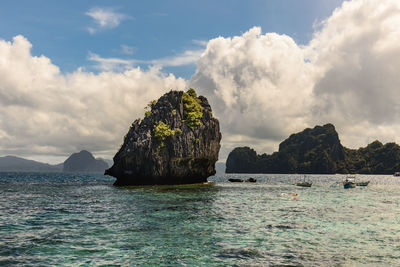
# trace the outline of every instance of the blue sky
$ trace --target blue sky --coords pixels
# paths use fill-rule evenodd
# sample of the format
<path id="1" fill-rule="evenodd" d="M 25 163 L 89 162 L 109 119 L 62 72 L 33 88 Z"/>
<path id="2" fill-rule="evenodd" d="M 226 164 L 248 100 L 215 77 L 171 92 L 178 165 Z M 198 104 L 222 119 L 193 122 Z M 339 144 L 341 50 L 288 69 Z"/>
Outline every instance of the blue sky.
<path id="1" fill-rule="evenodd" d="M 61 162 L 72 153 L 85 149 L 104 158 L 112 158 L 132 122 L 143 116 L 145 104 L 172 89 L 183 90 L 192 87 L 208 98 L 215 116 L 219 119 L 222 133 L 220 160 L 224 161 L 231 150 L 239 146 L 250 146 L 260 153 L 271 153 L 277 150 L 280 142 L 292 133 L 317 125 L 331 123 L 335 125 L 344 146 L 357 148 L 377 139 L 383 142 L 400 142 L 400 96 L 398 92 L 400 61 L 400 0 L 323 0 L 173 1 L 15 1 L 3 0 L 0 9 L 0 155 L 13 155 L 55 163 Z"/>
<path id="2" fill-rule="evenodd" d="M 17 35 L 23 35 L 33 44 L 32 55 L 45 55 L 64 72 L 71 72 L 82 66 L 87 70 L 97 72 L 94 61 L 89 60 L 91 52 L 103 58 L 116 58 L 148 61 L 177 56 L 187 51 L 199 49 L 199 41 L 206 41 L 219 36 L 227 37 L 239 35 L 254 26 L 261 26 L 264 32 L 273 32 L 290 35 L 298 44 L 306 44 L 312 37 L 314 24 L 329 16 L 336 7 L 340 6 L 341 0 L 304 0 L 300 1 L 286 0 L 274 0 L 270 1 L 250 0 L 190 1 L 184 0 L 172 1 L 57 1 L 42 0 L 10 1 L 1 2 L 0 17 L 0 39 L 10 40 Z M 99 28 L 94 19 L 87 14 L 95 8 L 111 12 L 122 17 L 116 25 Z M 166 66 L 163 70 L 188 79 L 195 71 L 195 64 L 188 64 L 181 66 Z M 89 32 L 89 28 L 95 29 L 94 33 Z M 144 67 L 148 64 L 135 63 Z"/>

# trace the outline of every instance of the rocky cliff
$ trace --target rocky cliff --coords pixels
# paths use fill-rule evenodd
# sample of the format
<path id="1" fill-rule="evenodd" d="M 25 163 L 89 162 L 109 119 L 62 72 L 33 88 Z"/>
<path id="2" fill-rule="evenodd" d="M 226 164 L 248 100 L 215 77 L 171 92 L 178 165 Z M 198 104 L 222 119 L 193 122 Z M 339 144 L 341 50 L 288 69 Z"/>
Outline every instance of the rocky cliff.
<path id="1" fill-rule="evenodd" d="M 104 172 L 108 167 L 108 164 L 102 160 L 95 159 L 89 151 L 83 150 L 78 153 L 73 154 L 64 162 L 63 167 L 63 171 L 66 172 L 96 172 L 100 173 Z"/>
<path id="2" fill-rule="evenodd" d="M 121 147 L 114 157 L 114 165 L 104 173 L 117 178 L 115 185 L 143 185 L 166 184 L 185 184 L 206 182 L 208 177 L 215 174 L 215 163 L 218 158 L 221 136 L 218 120 L 213 117 L 210 105 L 205 97 L 197 95 L 194 89 L 190 89 L 186 92 L 180 91 L 170 91 L 158 99 L 149 103 L 143 120 L 137 119 L 133 123 L 125 137 Z"/>
<path id="3" fill-rule="evenodd" d="M 364 148 L 356 149 L 349 149 L 342 146 L 335 128 L 332 124 L 327 124 L 323 126 L 317 126 L 312 129 L 306 129 L 299 133 L 293 134 L 279 145 L 279 151 L 269 155 L 265 154 L 259 155 L 252 149 L 248 147 L 243 147 L 235 148 L 229 155 L 226 164 L 226 173 L 302 173 L 321 174 L 344 173 L 385 174 L 392 174 L 396 171 L 400 170 L 400 147 L 394 143 L 389 143 L 384 145 L 377 140 Z"/>

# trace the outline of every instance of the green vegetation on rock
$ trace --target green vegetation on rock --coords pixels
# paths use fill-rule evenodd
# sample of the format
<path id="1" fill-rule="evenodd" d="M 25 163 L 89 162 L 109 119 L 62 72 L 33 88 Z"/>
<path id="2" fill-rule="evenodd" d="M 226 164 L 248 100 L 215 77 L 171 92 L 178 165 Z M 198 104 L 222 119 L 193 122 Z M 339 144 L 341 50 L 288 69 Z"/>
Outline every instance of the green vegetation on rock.
<path id="1" fill-rule="evenodd" d="M 175 134 L 177 135 L 181 135 L 183 133 L 181 129 L 177 128 L 175 130 Z"/>
<path id="2" fill-rule="evenodd" d="M 147 117 L 151 115 L 152 113 L 151 111 L 154 106 L 156 105 L 157 101 L 158 100 L 153 100 L 149 102 L 145 108 L 145 117 Z"/>
<path id="3" fill-rule="evenodd" d="M 157 104 L 157 100 L 153 100 L 149 102 L 147 106 L 150 108 L 152 108 Z"/>
<path id="4" fill-rule="evenodd" d="M 184 92 L 182 96 L 182 100 L 184 105 L 184 120 L 187 126 L 193 129 L 198 126 L 201 126 L 201 119 L 203 115 L 203 109 L 201 105 L 201 100 L 198 98 L 196 93 L 194 89 L 190 88 L 187 92 Z"/>
<path id="5" fill-rule="evenodd" d="M 175 134 L 175 130 L 172 130 L 168 125 L 161 121 L 159 121 L 154 127 L 154 137 L 160 142 L 160 146 L 161 148 L 164 147 L 164 142 L 166 139 L 166 138 Z"/>

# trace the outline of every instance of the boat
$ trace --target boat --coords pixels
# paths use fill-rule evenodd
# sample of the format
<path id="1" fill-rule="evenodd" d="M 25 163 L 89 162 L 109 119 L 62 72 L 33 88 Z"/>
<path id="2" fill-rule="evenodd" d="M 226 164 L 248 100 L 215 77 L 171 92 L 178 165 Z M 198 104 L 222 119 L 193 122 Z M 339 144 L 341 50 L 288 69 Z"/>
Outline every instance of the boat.
<path id="1" fill-rule="evenodd" d="M 400 172 L 396 172 L 392 175 L 395 176 L 400 176 Z"/>
<path id="2" fill-rule="evenodd" d="M 344 181 L 343 182 L 344 189 L 354 188 L 356 187 L 355 176 L 356 175 L 348 175 Z"/>
<path id="3" fill-rule="evenodd" d="M 242 179 L 235 178 L 231 178 L 227 180 L 230 182 L 244 182 L 244 180 Z"/>
<path id="4" fill-rule="evenodd" d="M 312 182 L 296 182 L 295 184 L 296 186 L 307 187 L 311 187 L 312 186 Z"/>
<path id="5" fill-rule="evenodd" d="M 369 186 L 367 185 L 371 182 L 369 181 L 364 181 L 362 182 L 356 182 L 356 186 Z"/>
<path id="6" fill-rule="evenodd" d="M 246 180 L 241 179 L 237 178 L 231 178 L 227 180 L 230 182 L 245 182 L 256 183 L 257 181 L 257 179 L 251 177 Z"/>
<path id="7" fill-rule="evenodd" d="M 306 176 L 304 176 L 303 181 L 296 182 L 295 185 L 297 186 L 306 187 L 310 187 L 312 186 L 312 182 L 307 182 L 306 180 Z"/>

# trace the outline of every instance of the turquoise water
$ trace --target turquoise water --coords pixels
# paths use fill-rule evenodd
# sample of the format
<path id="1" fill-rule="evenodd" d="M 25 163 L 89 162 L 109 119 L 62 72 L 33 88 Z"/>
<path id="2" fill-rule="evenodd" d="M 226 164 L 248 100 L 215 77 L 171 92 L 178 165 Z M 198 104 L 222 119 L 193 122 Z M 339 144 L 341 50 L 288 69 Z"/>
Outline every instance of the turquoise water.
<path id="1" fill-rule="evenodd" d="M 250 175 L 220 175 L 211 178 L 213 185 L 127 187 L 121 188 L 112 186 L 114 179 L 101 175 L 75 174 L 0 173 L 0 266 L 97 266 L 101 265 L 144 266 L 328 266 L 336 265 L 353 266 L 400 266 L 400 178 L 389 176 L 358 176 L 359 180 L 371 180 L 370 185 L 365 188 L 345 189 L 339 184 L 343 176 L 309 176 L 314 183 L 311 188 L 302 188 L 291 185 L 300 178 L 295 175 L 251 175 L 258 179 L 258 183 L 227 183 L 227 178 L 248 178 Z"/>

